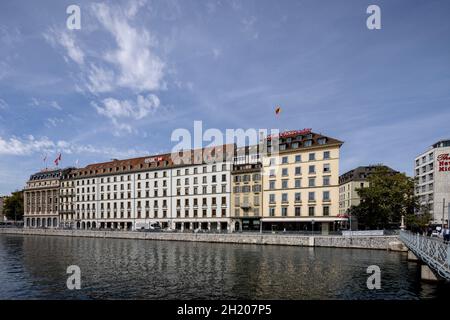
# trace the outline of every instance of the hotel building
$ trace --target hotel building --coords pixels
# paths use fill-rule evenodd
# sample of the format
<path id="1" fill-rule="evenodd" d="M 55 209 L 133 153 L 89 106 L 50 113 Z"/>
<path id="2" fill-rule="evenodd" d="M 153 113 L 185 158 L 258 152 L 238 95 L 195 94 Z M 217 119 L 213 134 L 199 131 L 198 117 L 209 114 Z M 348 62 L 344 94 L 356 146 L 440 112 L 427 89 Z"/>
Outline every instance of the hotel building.
<path id="1" fill-rule="evenodd" d="M 74 174 L 76 170 L 75 168 L 69 168 L 61 171 L 60 181 L 59 200 L 59 205 L 60 227 L 63 228 L 73 228 L 75 225 L 75 206 L 74 202 L 75 194 L 75 187 Z"/>
<path id="2" fill-rule="evenodd" d="M 234 231 L 260 230 L 260 220 L 262 216 L 262 159 L 260 154 L 258 145 L 236 148 L 236 155 L 234 159 L 232 173 L 232 195 L 231 202 L 232 214 L 235 222 Z"/>
<path id="3" fill-rule="evenodd" d="M 365 188 L 369 186 L 368 178 L 379 166 L 372 165 L 370 166 L 361 166 L 349 171 L 345 173 L 339 177 L 339 213 L 342 217 L 347 214 L 349 209 L 353 206 L 356 206 L 360 204 L 360 197 L 357 192 L 357 189 L 361 188 Z M 396 173 L 396 171 L 386 166 L 382 166 L 393 173 Z"/>
<path id="4" fill-rule="evenodd" d="M 450 140 L 442 140 L 435 143 L 424 152 L 415 158 L 415 163 L 414 163 L 416 183 L 415 193 L 419 198 L 420 204 L 427 207 L 432 216 L 432 224 L 444 224 L 448 222 L 448 203 L 450 200 Z"/>
<path id="5" fill-rule="evenodd" d="M 185 151 L 178 154 L 167 154 L 124 160 L 116 160 L 109 162 L 89 165 L 76 171 L 73 178 L 75 183 L 75 212 L 76 228 L 86 229 L 95 228 L 128 229 L 146 229 L 156 224 L 162 227 L 183 230 L 205 229 L 212 230 L 231 231 L 230 206 L 232 157 L 234 153 L 234 145 L 224 145 L 224 146 Z"/>
<path id="6" fill-rule="evenodd" d="M 345 219 L 339 217 L 339 191 L 338 187 L 339 167 L 339 153 L 341 141 L 312 132 L 308 130 L 283 132 L 279 137 L 261 137 L 260 144 L 238 148 L 233 144 L 152 156 L 90 164 L 83 168 L 73 168 L 42 172 L 32 176 L 25 189 L 27 227 L 58 226 L 65 228 L 138 230 L 151 228 L 156 225 L 181 231 L 194 230 L 224 231 L 231 232 L 243 230 L 320 230 L 324 233 L 336 229 L 337 224 Z M 53 205 L 43 207 L 41 198 L 47 199 L 45 203 Z M 269 152 L 262 152 L 261 147 Z"/>
<path id="7" fill-rule="evenodd" d="M 330 231 L 336 230 L 339 222 L 347 220 L 339 217 L 339 164 L 340 148 L 343 142 L 305 129 L 300 131 L 290 131 L 283 133 L 272 144 L 272 137 L 267 137 L 267 149 L 269 153 L 263 160 L 263 217 L 261 221 L 263 230 L 316 230 L 326 234 Z M 278 146 L 278 154 L 273 153 Z"/>
<path id="8" fill-rule="evenodd" d="M 24 223 L 25 227 L 40 228 L 57 228 L 59 225 L 59 209 L 58 205 L 59 201 L 61 170 L 56 170 L 42 171 L 31 175 L 24 190 Z"/>

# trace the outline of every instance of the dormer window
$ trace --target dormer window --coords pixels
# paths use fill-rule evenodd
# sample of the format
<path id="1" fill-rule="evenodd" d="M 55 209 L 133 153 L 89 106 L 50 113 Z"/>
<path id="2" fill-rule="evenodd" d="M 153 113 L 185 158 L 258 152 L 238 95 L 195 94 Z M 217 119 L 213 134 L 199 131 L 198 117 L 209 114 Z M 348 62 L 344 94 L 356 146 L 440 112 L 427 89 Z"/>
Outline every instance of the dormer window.
<path id="1" fill-rule="evenodd" d="M 304 142 L 304 146 L 306 147 L 308 147 L 312 146 L 312 140 L 307 140 Z"/>
<path id="2" fill-rule="evenodd" d="M 327 141 L 328 140 L 324 137 L 322 138 L 320 138 L 317 140 L 319 145 L 324 145 Z"/>

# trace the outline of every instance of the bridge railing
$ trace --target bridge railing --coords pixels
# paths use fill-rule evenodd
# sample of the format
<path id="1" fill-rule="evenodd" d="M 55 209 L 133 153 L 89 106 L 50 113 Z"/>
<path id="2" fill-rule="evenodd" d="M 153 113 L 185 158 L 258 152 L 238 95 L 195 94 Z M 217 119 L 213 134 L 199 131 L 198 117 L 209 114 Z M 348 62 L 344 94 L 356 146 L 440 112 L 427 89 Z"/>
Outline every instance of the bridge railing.
<path id="1" fill-rule="evenodd" d="M 424 261 L 430 267 L 442 277 L 450 281 L 450 243 L 445 243 L 442 239 L 423 236 L 418 234 L 414 234 L 408 231 L 400 231 L 400 238 L 405 244 L 416 256 Z"/>

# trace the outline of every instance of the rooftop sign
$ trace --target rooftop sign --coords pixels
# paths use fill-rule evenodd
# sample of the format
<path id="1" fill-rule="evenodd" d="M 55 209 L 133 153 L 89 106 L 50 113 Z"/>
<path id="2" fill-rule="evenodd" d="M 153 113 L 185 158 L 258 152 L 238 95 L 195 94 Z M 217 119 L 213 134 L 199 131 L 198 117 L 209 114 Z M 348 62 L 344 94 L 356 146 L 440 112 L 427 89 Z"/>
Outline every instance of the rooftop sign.
<path id="1" fill-rule="evenodd" d="M 281 138 L 298 135 L 304 135 L 309 134 L 312 132 L 312 128 L 307 128 L 300 130 L 296 130 L 286 131 L 279 134 L 278 137 Z M 271 139 L 277 135 L 268 135 L 267 139 Z"/>

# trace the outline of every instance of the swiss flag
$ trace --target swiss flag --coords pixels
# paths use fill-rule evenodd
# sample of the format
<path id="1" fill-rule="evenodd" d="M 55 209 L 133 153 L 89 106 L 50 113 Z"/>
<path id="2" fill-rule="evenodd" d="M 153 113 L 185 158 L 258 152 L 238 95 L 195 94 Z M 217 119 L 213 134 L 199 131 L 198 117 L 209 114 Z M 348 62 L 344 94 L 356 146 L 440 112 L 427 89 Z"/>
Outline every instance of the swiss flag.
<path id="1" fill-rule="evenodd" d="M 59 165 L 59 161 L 61 161 L 61 152 L 56 159 L 55 158 L 54 162 L 57 167 Z"/>

